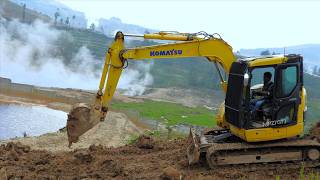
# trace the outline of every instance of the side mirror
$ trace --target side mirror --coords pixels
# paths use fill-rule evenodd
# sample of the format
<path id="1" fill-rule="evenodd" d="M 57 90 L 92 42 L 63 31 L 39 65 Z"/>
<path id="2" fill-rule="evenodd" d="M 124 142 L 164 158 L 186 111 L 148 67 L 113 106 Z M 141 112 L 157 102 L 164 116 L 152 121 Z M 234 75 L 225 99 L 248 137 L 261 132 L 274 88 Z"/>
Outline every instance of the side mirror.
<path id="1" fill-rule="evenodd" d="M 244 75 L 244 85 L 245 87 L 248 86 L 249 80 L 249 75 L 250 74 L 246 73 Z"/>

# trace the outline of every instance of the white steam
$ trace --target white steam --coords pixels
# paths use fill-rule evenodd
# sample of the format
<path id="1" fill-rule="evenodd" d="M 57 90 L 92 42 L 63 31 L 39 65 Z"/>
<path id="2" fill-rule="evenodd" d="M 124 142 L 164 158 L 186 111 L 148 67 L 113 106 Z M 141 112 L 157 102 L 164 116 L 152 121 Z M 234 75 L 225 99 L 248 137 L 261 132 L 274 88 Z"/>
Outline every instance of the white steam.
<path id="1" fill-rule="evenodd" d="M 72 45 L 73 39 L 71 35 L 64 31 L 57 30 L 49 25 L 40 21 L 36 21 L 31 24 L 24 24 L 17 21 L 6 21 L 0 17 L 0 76 L 10 78 L 14 82 L 50 87 L 75 88 L 94 90 L 98 88 L 103 62 L 95 58 L 87 47 L 83 46 L 77 49 Z M 135 65 L 134 70 L 130 67 L 124 70 L 118 86 L 119 88 L 124 90 L 125 94 L 130 95 L 141 95 L 144 91 L 146 86 L 152 84 L 152 77 L 149 72 L 152 64 L 142 62 Z"/>
<path id="2" fill-rule="evenodd" d="M 124 70 L 124 75 L 120 78 L 119 87 L 120 88 L 124 90 L 124 94 L 130 96 L 138 95 L 142 95 L 145 90 L 147 86 L 151 85 L 153 82 L 153 78 L 151 74 L 149 73 L 153 63 L 147 62 L 138 62 L 135 64 L 137 68 L 133 69 L 128 68 Z"/>

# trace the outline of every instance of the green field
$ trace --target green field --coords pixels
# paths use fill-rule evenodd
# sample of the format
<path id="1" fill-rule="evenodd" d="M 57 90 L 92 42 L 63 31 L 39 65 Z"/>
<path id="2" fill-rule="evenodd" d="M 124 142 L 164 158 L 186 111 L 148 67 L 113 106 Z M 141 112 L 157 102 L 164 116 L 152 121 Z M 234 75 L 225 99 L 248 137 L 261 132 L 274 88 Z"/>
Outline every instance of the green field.
<path id="1" fill-rule="evenodd" d="M 199 107 L 193 108 L 184 106 L 179 104 L 167 102 L 162 102 L 156 101 L 146 100 L 142 103 L 134 102 L 127 103 L 119 102 L 114 102 L 111 104 L 112 109 L 125 111 L 134 111 L 138 113 L 140 118 L 149 120 L 153 120 L 160 121 L 170 126 L 180 124 L 194 125 L 208 127 L 212 127 L 216 125 L 215 112 L 209 110 L 205 108 Z"/>

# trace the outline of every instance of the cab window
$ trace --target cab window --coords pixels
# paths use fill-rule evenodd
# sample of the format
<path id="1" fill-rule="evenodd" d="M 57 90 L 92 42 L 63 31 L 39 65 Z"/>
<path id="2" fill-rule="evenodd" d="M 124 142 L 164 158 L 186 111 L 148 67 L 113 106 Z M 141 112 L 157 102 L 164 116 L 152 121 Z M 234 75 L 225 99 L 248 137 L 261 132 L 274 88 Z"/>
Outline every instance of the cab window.
<path id="1" fill-rule="evenodd" d="M 279 85 L 277 88 L 277 97 L 281 98 L 282 97 L 286 97 L 290 95 L 292 93 L 296 86 L 298 81 L 298 71 L 297 66 L 288 66 L 290 67 L 285 67 L 280 69 L 279 72 L 278 85 Z"/>
<path id="2" fill-rule="evenodd" d="M 263 77 L 265 72 L 270 72 L 272 75 L 272 82 L 274 82 L 274 71 L 275 71 L 273 67 L 265 67 L 261 68 L 254 68 L 251 73 L 251 87 L 256 85 L 259 84 L 263 84 Z"/>

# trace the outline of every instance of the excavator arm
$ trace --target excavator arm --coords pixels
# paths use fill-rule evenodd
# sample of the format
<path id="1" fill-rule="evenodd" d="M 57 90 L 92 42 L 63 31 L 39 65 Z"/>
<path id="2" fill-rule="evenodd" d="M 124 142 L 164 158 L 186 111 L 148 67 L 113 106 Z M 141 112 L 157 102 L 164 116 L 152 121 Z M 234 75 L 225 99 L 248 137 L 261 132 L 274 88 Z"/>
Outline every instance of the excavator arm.
<path id="1" fill-rule="evenodd" d="M 73 142 L 77 142 L 80 136 L 100 122 L 104 120 L 107 113 L 109 104 L 113 96 L 123 69 L 127 62 L 127 60 L 162 59 L 196 57 L 206 57 L 211 62 L 215 63 L 220 77 L 222 88 L 226 93 L 227 82 L 223 77 L 218 64 L 228 73 L 232 63 L 236 60 L 231 47 L 224 40 L 219 37 L 218 38 L 203 32 L 191 34 L 190 33 L 162 32 L 152 34 L 136 35 L 125 35 L 121 32 L 117 32 L 113 43 L 106 54 L 105 61 L 98 91 L 93 105 L 89 105 L 82 103 L 75 105 L 68 115 L 67 128 L 69 147 Z M 149 46 L 125 49 L 124 44 L 124 37 L 127 36 L 141 37 L 145 39 L 164 40 L 170 40 L 174 41 L 173 43 Z"/>

